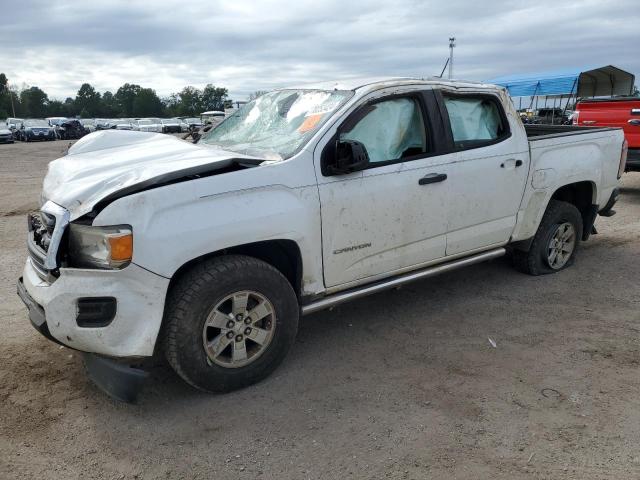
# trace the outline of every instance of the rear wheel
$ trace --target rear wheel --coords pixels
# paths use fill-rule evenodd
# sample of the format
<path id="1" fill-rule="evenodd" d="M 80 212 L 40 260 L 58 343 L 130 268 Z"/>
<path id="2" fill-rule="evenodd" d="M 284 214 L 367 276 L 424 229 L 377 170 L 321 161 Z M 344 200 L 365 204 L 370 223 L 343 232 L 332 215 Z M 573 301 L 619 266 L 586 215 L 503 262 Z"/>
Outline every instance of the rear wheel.
<path id="1" fill-rule="evenodd" d="M 558 272 L 572 264 L 582 236 L 583 226 L 581 213 L 573 204 L 556 200 L 551 200 L 544 215 L 528 252 L 514 250 L 513 255 L 514 265 L 518 270 L 531 275 L 538 275 Z"/>
<path id="2" fill-rule="evenodd" d="M 167 359 L 177 373 L 190 384 L 205 391 L 224 392 L 248 386 L 266 377 L 281 363 L 294 341 L 297 330 L 299 310 L 296 295 L 288 281 L 280 272 L 270 265 L 255 258 L 235 255 L 218 257 L 206 261 L 187 272 L 173 288 L 168 300 L 165 316 L 164 345 Z"/>

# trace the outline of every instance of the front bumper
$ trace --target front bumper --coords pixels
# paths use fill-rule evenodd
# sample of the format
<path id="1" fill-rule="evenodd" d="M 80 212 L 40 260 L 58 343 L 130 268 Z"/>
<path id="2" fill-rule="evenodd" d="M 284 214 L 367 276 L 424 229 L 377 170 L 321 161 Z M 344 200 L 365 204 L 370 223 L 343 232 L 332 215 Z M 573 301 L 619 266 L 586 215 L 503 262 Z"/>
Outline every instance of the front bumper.
<path id="1" fill-rule="evenodd" d="M 133 264 L 121 270 L 61 269 L 59 277 L 52 283 L 45 282 L 38 276 L 31 259 L 27 259 L 23 272 L 22 285 L 18 287 L 19 293 L 28 308 L 31 321 L 38 330 L 52 340 L 77 350 L 115 357 L 147 357 L 152 355 L 161 324 L 169 280 Z M 78 325 L 78 299 L 89 297 L 114 297 L 117 302 L 116 312 L 112 321 L 105 327 L 82 327 Z"/>
<path id="2" fill-rule="evenodd" d="M 82 352 L 83 360 L 88 377 L 103 391 L 112 397 L 123 402 L 135 403 L 145 381 L 149 374 L 144 370 L 130 366 L 120 361 L 92 353 Z M 54 342 L 65 345 L 50 334 L 44 309 L 31 296 L 27 291 L 24 284 L 23 277 L 18 280 L 17 293 L 28 308 L 29 318 L 33 327 L 44 336 Z"/>
<path id="3" fill-rule="evenodd" d="M 25 133 L 25 137 L 29 139 L 30 141 L 41 140 L 52 140 L 56 138 L 55 133 L 54 131 L 42 132 L 42 133 L 30 131 L 26 131 Z"/>

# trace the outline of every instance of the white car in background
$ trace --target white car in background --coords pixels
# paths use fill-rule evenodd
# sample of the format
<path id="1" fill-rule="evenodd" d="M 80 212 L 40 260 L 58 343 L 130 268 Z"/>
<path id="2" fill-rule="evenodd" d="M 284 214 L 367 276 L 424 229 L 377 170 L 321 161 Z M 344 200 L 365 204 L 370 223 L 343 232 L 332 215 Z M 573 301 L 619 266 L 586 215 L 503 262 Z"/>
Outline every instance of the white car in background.
<path id="1" fill-rule="evenodd" d="M 211 124 L 215 127 L 219 124 L 224 120 L 226 116 L 224 111 L 209 111 L 201 113 L 201 120 L 204 125 Z"/>
<path id="2" fill-rule="evenodd" d="M 0 143 L 13 143 L 14 141 L 13 133 L 11 129 L 10 129 L 8 125 L 2 122 L 1 124 L 0 122 Z"/>
<path id="3" fill-rule="evenodd" d="M 6 119 L 6 124 L 8 128 L 14 130 L 20 127 L 20 126 L 24 120 L 24 119 L 20 118 L 10 117 Z"/>
<path id="4" fill-rule="evenodd" d="M 112 119 L 108 121 L 109 127 L 110 128 L 114 128 L 118 130 L 134 130 L 134 125 L 130 119 Z"/>
<path id="5" fill-rule="evenodd" d="M 45 119 L 51 127 L 59 127 L 60 125 L 68 120 L 67 117 L 48 117 Z"/>
<path id="6" fill-rule="evenodd" d="M 154 120 L 156 119 L 146 118 L 136 120 L 134 129 L 139 131 L 146 132 L 153 132 L 162 133 L 162 124 Z"/>
<path id="7" fill-rule="evenodd" d="M 179 119 L 175 118 L 170 118 L 166 119 L 162 119 L 160 120 L 162 128 L 162 133 L 178 133 L 182 132 L 182 123 Z"/>
<path id="8" fill-rule="evenodd" d="M 96 120 L 92 119 L 79 119 L 80 122 L 86 130 L 90 133 L 96 131 Z"/>

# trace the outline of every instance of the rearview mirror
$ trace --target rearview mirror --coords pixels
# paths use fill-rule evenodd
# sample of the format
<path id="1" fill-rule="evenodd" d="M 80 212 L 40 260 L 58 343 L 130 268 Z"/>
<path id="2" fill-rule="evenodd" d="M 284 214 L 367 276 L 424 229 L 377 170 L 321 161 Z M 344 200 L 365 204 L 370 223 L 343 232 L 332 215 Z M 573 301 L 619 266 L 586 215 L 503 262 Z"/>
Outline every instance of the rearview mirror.
<path id="1" fill-rule="evenodd" d="M 335 164 L 330 166 L 331 173 L 336 174 L 344 174 L 353 172 L 365 168 L 369 162 L 369 157 L 365 146 L 361 142 L 354 140 L 337 141 L 336 148 Z"/>

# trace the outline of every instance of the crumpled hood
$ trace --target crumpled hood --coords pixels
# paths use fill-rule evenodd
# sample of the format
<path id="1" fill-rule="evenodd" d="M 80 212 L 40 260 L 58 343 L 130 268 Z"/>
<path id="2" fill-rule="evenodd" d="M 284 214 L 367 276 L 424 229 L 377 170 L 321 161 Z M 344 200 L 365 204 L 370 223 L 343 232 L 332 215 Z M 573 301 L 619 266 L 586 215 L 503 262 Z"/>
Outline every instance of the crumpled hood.
<path id="1" fill-rule="evenodd" d="M 50 162 L 43 188 L 43 198 L 54 202 L 68 209 L 73 220 L 89 212 L 97 202 L 121 190 L 170 173 L 191 169 L 195 167 L 227 163 L 231 159 L 253 158 L 211 147 L 195 145 L 165 134 L 116 130 L 106 130 L 89 134 L 78 141 L 70 148 L 66 156 Z"/>

